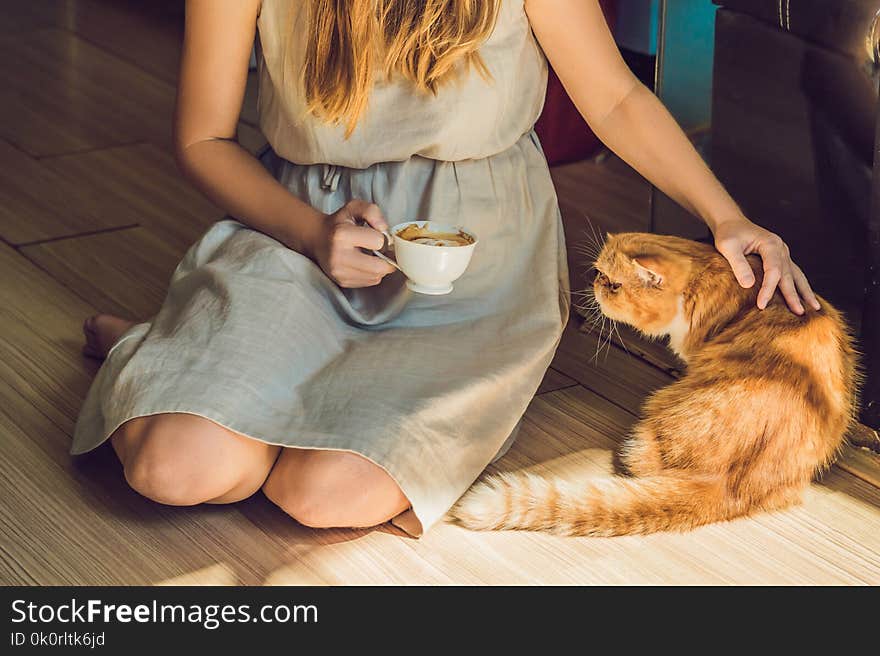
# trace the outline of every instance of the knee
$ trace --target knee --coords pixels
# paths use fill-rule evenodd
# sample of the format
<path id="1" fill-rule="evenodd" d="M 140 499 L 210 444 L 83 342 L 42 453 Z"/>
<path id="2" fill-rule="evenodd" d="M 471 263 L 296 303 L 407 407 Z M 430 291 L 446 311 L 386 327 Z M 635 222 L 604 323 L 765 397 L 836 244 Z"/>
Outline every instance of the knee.
<path id="1" fill-rule="evenodd" d="M 407 507 L 408 503 L 394 481 L 382 471 L 387 481 L 376 481 L 374 476 L 359 476 L 346 459 L 330 457 L 307 462 L 295 467 L 284 466 L 275 468 L 263 486 L 263 490 L 267 497 L 289 515 L 303 525 L 314 528 L 362 528 L 375 526 L 389 520 Z M 331 454 L 351 456 L 351 454 Z"/>
<path id="2" fill-rule="evenodd" d="M 169 413 L 137 418 L 127 421 L 110 438 L 124 467 L 126 479 L 133 489 L 152 500 L 169 505 L 193 505 L 201 503 L 231 503 L 248 497 L 259 489 L 275 461 L 279 449 L 236 434 L 206 419 L 192 415 Z"/>
<path id="3" fill-rule="evenodd" d="M 147 430 L 139 435 L 140 441 L 139 448 L 133 453 L 129 453 L 123 463 L 125 478 L 130 487 L 146 498 L 167 505 L 182 506 L 195 505 L 206 501 L 203 492 L 205 475 L 202 468 L 194 467 L 187 455 L 172 447 L 176 440 L 164 430 Z"/>
<path id="4" fill-rule="evenodd" d="M 279 484 L 270 477 L 263 487 L 264 492 L 269 500 L 302 525 L 313 528 L 335 528 L 353 525 L 350 520 L 343 519 L 342 514 L 317 493 L 298 486 L 288 486 Z"/>
<path id="5" fill-rule="evenodd" d="M 200 486 L 193 472 L 180 465 L 174 454 L 147 452 L 133 457 L 124 467 L 124 475 L 130 487 L 145 497 L 162 504 L 178 506 L 196 505 L 207 500 L 199 491 Z"/>
<path id="6" fill-rule="evenodd" d="M 269 500 L 303 525 L 315 528 L 328 528 L 339 527 L 354 520 L 346 514 L 345 509 L 336 507 L 335 499 L 345 494 L 345 490 L 337 489 L 331 493 L 334 480 L 345 487 L 346 481 L 340 479 L 332 467 L 304 467 L 298 469 L 294 475 L 285 475 L 283 471 L 273 471 L 263 486 L 263 490 Z"/>

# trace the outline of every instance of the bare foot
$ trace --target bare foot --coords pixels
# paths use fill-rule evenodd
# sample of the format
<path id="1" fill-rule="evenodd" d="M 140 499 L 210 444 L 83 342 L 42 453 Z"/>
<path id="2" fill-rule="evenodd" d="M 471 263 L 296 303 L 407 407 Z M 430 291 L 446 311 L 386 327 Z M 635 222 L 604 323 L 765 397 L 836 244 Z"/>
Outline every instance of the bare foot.
<path id="1" fill-rule="evenodd" d="M 104 359 L 112 346 L 120 336 L 136 323 L 110 314 L 97 314 L 86 319 L 83 325 L 83 332 L 86 340 L 82 350 L 84 355 L 99 359 Z"/>

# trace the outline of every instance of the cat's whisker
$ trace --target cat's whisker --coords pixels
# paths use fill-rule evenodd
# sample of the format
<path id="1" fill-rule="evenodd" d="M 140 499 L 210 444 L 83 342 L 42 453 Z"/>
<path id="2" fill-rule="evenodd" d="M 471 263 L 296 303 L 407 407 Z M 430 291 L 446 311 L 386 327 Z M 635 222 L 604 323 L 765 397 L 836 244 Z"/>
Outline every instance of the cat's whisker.
<path id="1" fill-rule="evenodd" d="M 606 347 L 605 356 L 605 360 L 606 362 L 609 355 L 610 355 L 610 351 L 612 347 L 612 339 L 613 335 L 612 331 L 613 323 L 610 319 L 609 321 L 611 325 L 609 327 L 606 341 L 604 345 Z"/>
<path id="2" fill-rule="evenodd" d="M 596 269 L 595 265 L 605 245 L 606 239 L 606 235 L 600 230 L 597 231 L 596 227 L 590 219 L 585 213 L 581 212 L 581 214 L 585 220 L 590 231 L 588 234 L 585 228 L 583 232 L 589 244 L 589 249 L 583 248 L 578 251 L 589 259 L 590 265 L 587 269 L 587 273 Z"/>
<path id="3" fill-rule="evenodd" d="M 581 312 L 601 312 L 601 308 L 592 289 L 587 289 L 583 290 L 577 290 L 570 292 L 572 299 L 572 303 L 573 307 Z"/>
<path id="4" fill-rule="evenodd" d="M 598 318 L 601 312 L 598 308 L 586 305 L 573 303 L 572 306 L 574 309 L 578 311 L 579 315 L 587 319 Z"/>
<path id="5" fill-rule="evenodd" d="M 579 311 L 588 325 L 590 331 L 596 335 L 596 350 L 591 360 L 598 364 L 603 349 L 609 349 L 613 336 L 613 323 L 604 314 L 592 288 L 588 288 L 571 292 L 574 308 Z M 595 265 L 606 241 L 605 235 L 597 228 L 588 215 L 580 211 L 586 225 L 582 232 L 585 241 L 574 245 L 574 251 L 589 258 L 590 262 L 587 272 L 595 270 Z M 609 324 L 606 330 L 606 320 Z"/>
<path id="6" fill-rule="evenodd" d="M 599 251 L 604 247 L 606 240 L 606 236 L 602 234 L 602 230 L 598 230 L 598 234 L 596 228 L 593 223 L 590 219 L 589 216 L 582 212 L 581 212 L 588 225 L 593 233 L 594 241 Z"/>
<path id="7" fill-rule="evenodd" d="M 595 263 L 599 255 L 599 251 L 593 246 L 575 245 L 571 247 L 578 255 L 584 257 L 590 264 L 586 271 L 588 271 L 595 268 Z"/>
<path id="8" fill-rule="evenodd" d="M 572 305 L 578 311 L 580 316 L 587 320 L 590 320 L 598 317 L 600 313 L 596 308 L 586 306 Z"/>
<path id="9" fill-rule="evenodd" d="M 588 313 L 587 315 L 583 315 L 585 320 L 589 322 L 591 330 L 596 327 L 602 316 L 601 311 L 597 308 L 584 308 Z"/>
<path id="10" fill-rule="evenodd" d="M 587 216 L 587 220 L 590 227 L 592 234 L 593 232 L 594 243 L 598 246 L 602 244 L 600 237 L 601 233 L 596 231 L 595 227 Z"/>
<path id="11" fill-rule="evenodd" d="M 582 290 L 571 290 L 569 295 L 576 297 L 582 297 L 595 299 L 595 294 L 592 289 L 587 288 Z"/>
<path id="12" fill-rule="evenodd" d="M 588 231 L 587 228 L 582 228 L 581 233 L 584 237 L 591 240 L 591 243 L 596 243 L 594 238 L 595 236 L 595 232 L 592 228 L 592 223 L 587 215 L 582 212 L 580 212 L 581 215 L 586 221 L 587 226 L 592 230 Z"/>
<path id="13" fill-rule="evenodd" d="M 590 314 L 594 314 L 598 316 L 601 312 L 601 309 L 594 305 L 586 303 L 573 303 L 573 307 L 583 312 L 589 312 Z"/>
<path id="14" fill-rule="evenodd" d="M 595 256 L 598 255 L 598 249 L 597 245 L 592 243 L 588 243 L 578 242 L 571 246 L 572 250 L 591 256 Z"/>
<path id="15" fill-rule="evenodd" d="M 579 210 L 580 215 L 585 221 L 587 226 L 595 238 L 596 233 L 594 225 L 588 214 L 581 210 Z"/>
<path id="16" fill-rule="evenodd" d="M 592 248 L 595 249 L 595 257 L 600 252 L 604 244 L 597 234 L 595 228 L 587 215 L 582 213 L 582 215 L 585 219 L 590 229 L 588 233 L 586 229 L 582 230 L 582 234 Z"/>
<path id="17" fill-rule="evenodd" d="M 601 314 L 597 312 L 591 311 L 586 315 L 582 315 L 586 323 L 589 323 L 590 330 L 594 330 L 595 326 L 601 319 Z"/>
<path id="18" fill-rule="evenodd" d="M 621 344 L 626 352 L 629 353 L 627 346 L 620 332 L 618 327 L 617 322 L 612 321 L 612 324 L 615 331 Z"/>
<path id="19" fill-rule="evenodd" d="M 597 338 L 597 344 L 596 351 L 591 361 L 594 361 L 598 367 L 598 365 L 602 347 L 603 345 L 603 341 L 602 337 L 604 332 L 606 318 L 603 314 L 601 317 L 601 324 L 599 327 L 599 334 Z"/>

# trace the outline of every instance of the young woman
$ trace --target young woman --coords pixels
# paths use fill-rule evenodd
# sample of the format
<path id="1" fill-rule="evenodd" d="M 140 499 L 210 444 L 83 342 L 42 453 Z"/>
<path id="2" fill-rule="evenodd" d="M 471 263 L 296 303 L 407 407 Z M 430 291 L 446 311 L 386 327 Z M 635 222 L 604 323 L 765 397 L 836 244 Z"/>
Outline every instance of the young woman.
<path id="1" fill-rule="evenodd" d="M 259 490 L 299 522 L 314 527 L 365 527 L 392 520 L 417 535 L 440 518 L 488 464 L 506 448 L 554 353 L 568 314 L 566 256 L 558 206 L 545 158 L 532 128 L 543 106 L 548 58 L 587 122 L 605 143 L 658 187 L 706 221 L 743 286 L 755 284 L 744 254 L 760 253 L 766 272 L 758 303 L 765 306 L 778 286 L 793 312 L 817 301 L 781 239 L 747 220 L 655 96 L 634 77 L 622 60 L 595 0 L 189 0 L 175 127 L 177 158 L 188 178 L 234 218 L 216 223 L 190 250 L 175 272 L 164 306 L 150 322 L 136 324 L 103 314 L 86 320 L 87 354 L 106 358 L 79 417 L 72 452 L 83 453 L 110 439 L 132 488 L 158 502 L 176 505 L 236 502 Z M 387 225 L 423 217 L 465 225 L 481 237 L 471 265 L 449 296 L 414 295 L 391 266 L 363 251 L 380 247 Z M 260 122 L 271 148 L 258 162 L 234 141 L 254 35 L 260 38 Z"/>

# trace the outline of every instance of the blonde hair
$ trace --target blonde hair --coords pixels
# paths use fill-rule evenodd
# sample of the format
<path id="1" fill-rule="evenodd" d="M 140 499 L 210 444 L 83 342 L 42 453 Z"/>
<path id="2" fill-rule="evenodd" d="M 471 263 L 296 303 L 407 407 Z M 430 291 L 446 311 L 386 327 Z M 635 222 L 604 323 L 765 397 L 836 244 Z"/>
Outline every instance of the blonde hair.
<path id="1" fill-rule="evenodd" d="M 413 82 L 418 90 L 435 94 L 443 84 L 455 78 L 461 71 L 460 65 L 472 66 L 487 80 L 491 76 L 477 50 L 494 29 L 502 0 L 308 0 L 308 40 L 303 78 L 306 103 L 310 112 L 330 123 L 346 122 L 346 137 L 350 136 L 366 108 L 375 73 L 381 67 L 387 78 L 396 73 Z"/>

